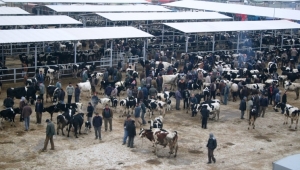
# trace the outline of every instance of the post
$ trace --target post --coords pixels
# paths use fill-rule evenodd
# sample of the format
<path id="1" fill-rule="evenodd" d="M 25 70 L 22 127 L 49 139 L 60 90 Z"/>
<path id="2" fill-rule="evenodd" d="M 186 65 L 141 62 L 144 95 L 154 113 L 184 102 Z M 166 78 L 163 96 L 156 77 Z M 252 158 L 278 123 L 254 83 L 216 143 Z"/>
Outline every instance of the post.
<path id="1" fill-rule="evenodd" d="M 146 59 L 146 40 L 144 40 L 143 54 L 144 62 Z"/>
<path id="2" fill-rule="evenodd" d="M 12 56 L 12 43 L 10 45 L 11 49 L 10 50 L 11 52 L 10 52 Z"/>
<path id="3" fill-rule="evenodd" d="M 262 31 L 260 34 L 260 50 L 261 52 L 262 42 Z"/>
<path id="4" fill-rule="evenodd" d="M 163 45 L 164 33 L 164 26 L 163 24 L 162 34 L 162 45 L 161 45 L 160 44 L 160 49 L 161 51 L 161 47 Z"/>
<path id="5" fill-rule="evenodd" d="M 238 36 L 237 45 L 237 54 L 239 50 L 239 38 L 240 32 L 238 32 Z"/>
<path id="6" fill-rule="evenodd" d="M 186 40 L 185 49 L 186 54 L 188 50 L 188 35 L 186 35 Z"/>
<path id="7" fill-rule="evenodd" d="M 214 52 L 215 40 L 215 35 L 214 33 L 213 37 L 212 50 L 212 52 Z"/>
<path id="8" fill-rule="evenodd" d="M 283 33 L 281 36 L 281 49 L 283 46 Z"/>
<path id="9" fill-rule="evenodd" d="M 76 64 L 77 60 L 76 62 L 77 50 L 76 52 L 77 48 L 77 44 L 74 43 L 74 64 Z"/>
<path id="10" fill-rule="evenodd" d="M 31 45 L 27 44 L 27 54 L 31 53 L 30 52 L 30 46 Z"/>
<path id="11" fill-rule="evenodd" d="M 2 44 L 2 62 L 4 65 L 4 44 Z"/>
<path id="12" fill-rule="evenodd" d="M 43 42 L 43 52 L 45 52 L 45 42 Z"/>
<path id="13" fill-rule="evenodd" d="M 37 44 L 35 42 L 35 56 L 34 54 L 35 58 L 35 71 L 37 68 Z"/>
<path id="14" fill-rule="evenodd" d="M 111 39 L 111 45 L 110 58 L 110 67 L 112 67 L 112 58 L 113 60 L 112 56 L 113 46 L 113 41 Z"/>
<path id="15" fill-rule="evenodd" d="M 14 67 L 14 83 L 16 83 L 16 69 Z"/>
<path id="16" fill-rule="evenodd" d="M 173 50 L 174 52 L 175 44 L 175 30 L 173 30 L 173 38 L 172 42 L 173 46 Z"/>
<path id="17" fill-rule="evenodd" d="M 291 38 L 293 38 L 292 35 L 292 28 L 291 31 Z"/>

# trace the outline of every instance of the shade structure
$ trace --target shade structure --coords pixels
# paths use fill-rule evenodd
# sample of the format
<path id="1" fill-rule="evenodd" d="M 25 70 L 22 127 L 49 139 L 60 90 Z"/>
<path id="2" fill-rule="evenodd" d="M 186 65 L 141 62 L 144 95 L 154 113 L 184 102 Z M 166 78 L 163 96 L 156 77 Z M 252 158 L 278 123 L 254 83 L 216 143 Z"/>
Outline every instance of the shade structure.
<path id="1" fill-rule="evenodd" d="M 202 1 L 191 1 L 188 0 L 184 1 L 180 1 L 164 4 L 162 5 L 168 6 L 186 8 L 203 10 L 207 10 L 219 12 L 225 12 L 237 14 L 244 14 L 248 15 L 259 16 L 277 18 L 296 20 L 300 20 L 300 11 L 298 10 L 294 10 L 275 8 L 263 7 L 259 7 L 247 5 L 229 4 L 212 2 Z"/>
<path id="2" fill-rule="evenodd" d="M 29 3 L 120 3 L 124 4 L 129 3 L 150 3 L 145 0 L 2 0 L 5 2 L 12 2 Z"/>
<path id="3" fill-rule="evenodd" d="M 22 9 L 17 7 L 0 7 L 0 15 L 18 15 L 31 14 Z"/>
<path id="4" fill-rule="evenodd" d="M 288 156 L 277 161 L 273 162 L 273 170 L 299 170 L 300 168 L 299 159 L 300 161 L 300 154 L 296 154 L 294 155 Z"/>
<path id="5" fill-rule="evenodd" d="M 55 15 L 53 16 L 0 16 L 0 26 L 6 26 L 25 25 L 47 25 L 66 24 L 82 24 L 82 23 L 70 17 L 62 15 Z"/>
<path id="6" fill-rule="evenodd" d="M 112 21 L 136 21 L 155 20 L 195 20 L 195 19 L 199 20 L 208 19 L 230 19 L 232 18 L 225 15 L 214 12 L 169 12 L 167 13 L 96 13 L 99 15 L 103 17 Z"/>
<path id="7" fill-rule="evenodd" d="M 66 41 L 87 40 L 107 39 L 130 38 L 140 38 L 153 37 L 152 35 L 142 31 L 133 27 L 99 27 L 95 28 L 71 28 L 49 29 L 24 29 L 8 30 L 4 30 L 0 31 L 0 43 L 17 43 L 38 42 L 62 41 Z"/>
<path id="8" fill-rule="evenodd" d="M 98 5 L 45 5 L 49 8 L 57 12 L 144 12 L 142 11 L 149 12 L 153 12 L 168 11 L 172 11 L 162 6 L 150 5 L 100 5 L 102 6 Z"/>
<path id="9" fill-rule="evenodd" d="M 5 3 L 1 1 L 0 0 L 0 5 L 4 5 Z"/>
<path id="10" fill-rule="evenodd" d="M 185 33 L 191 33 L 210 32 L 215 32 L 236 31 L 240 31 L 261 30 L 268 30 L 289 29 L 298 29 L 300 28 L 300 24 L 298 24 L 294 22 L 283 20 L 273 20 L 271 21 L 233 21 L 227 22 L 229 21 L 219 22 L 198 22 L 176 23 L 163 23 L 166 25 L 173 28 Z"/>

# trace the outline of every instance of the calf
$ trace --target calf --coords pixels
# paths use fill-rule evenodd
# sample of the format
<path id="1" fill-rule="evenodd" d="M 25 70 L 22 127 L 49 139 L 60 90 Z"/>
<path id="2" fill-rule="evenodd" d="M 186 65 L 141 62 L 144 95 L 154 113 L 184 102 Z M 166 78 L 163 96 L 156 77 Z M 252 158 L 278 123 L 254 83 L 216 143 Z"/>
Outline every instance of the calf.
<path id="1" fill-rule="evenodd" d="M 127 111 L 128 115 L 130 111 L 128 110 L 131 110 L 131 114 L 133 114 L 133 111 L 135 107 L 137 102 L 137 98 L 131 97 L 129 98 L 127 98 L 120 101 L 120 106 L 123 106 L 124 107 L 124 111 L 122 116 L 125 115 L 126 115 L 126 111 Z"/>
<path id="2" fill-rule="evenodd" d="M 15 108 L 15 109 L 10 108 L 8 109 L 7 109 L 0 111 L 0 116 L 2 119 L 0 122 L 0 128 L 2 129 L 1 123 L 3 119 L 7 120 L 11 122 L 11 126 L 15 126 L 15 120 L 14 122 L 15 116 L 16 114 L 20 113 L 20 109 L 19 108 Z"/>
<path id="3" fill-rule="evenodd" d="M 296 100 L 299 98 L 300 84 L 300 83 L 292 83 L 288 81 L 285 81 L 285 82 L 284 86 L 285 90 L 295 91 L 296 95 L 295 101 Z"/>
<path id="4" fill-rule="evenodd" d="M 71 129 L 72 126 L 74 129 L 75 137 L 78 138 L 77 134 L 77 130 L 79 130 L 79 134 L 81 134 L 81 128 L 83 124 L 84 120 L 84 113 L 79 113 L 75 115 L 74 115 L 69 124 L 68 135 L 67 135 L 69 138 L 69 133 Z"/>
<path id="5" fill-rule="evenodd" d="M 81 91 L 81 94 L 84 94 L 82 92 L 86 92 L 88 97 L 91 97 L 91 85 L 89 80 L 85 81 L 87 82 L 82 82 L 77 84 L 79 88 Z"/>
<path id="6" fill-rule="evenodd" d="M 157 117 L 153 120 L 148 121 L 149 124 L 150 122 L 150 129 L 155 128 L 157 128 L 162 129 L 163 127 L 163 118 L 164 117 L 160 116 L 158 117 Z"/>
<path id="7" fill-rule="evenodd" d="M 87 134 L 88 134 L 91 128 L 91 122 L 87 121 L 85 123 L 85 128 L 84 132 Z"/>
<path id="8" fill-rule="evenodd" d="M 290 106 L 292 105 L 281 103 L 277 103 L 279 104 L 275 105 L 274 110 L 277 111 L 278 111 L 278 108 L 281 108 L 284 112 L 284 123 L 282 124 L 288 124 L 288 118 L 291 118 L 291 125 L 288 127 L 291 128 L 294 120 L 295 120 L 295 129 L 297 129 L 298 122 L 300 113 L 300 110 L 296 107 Z"/>

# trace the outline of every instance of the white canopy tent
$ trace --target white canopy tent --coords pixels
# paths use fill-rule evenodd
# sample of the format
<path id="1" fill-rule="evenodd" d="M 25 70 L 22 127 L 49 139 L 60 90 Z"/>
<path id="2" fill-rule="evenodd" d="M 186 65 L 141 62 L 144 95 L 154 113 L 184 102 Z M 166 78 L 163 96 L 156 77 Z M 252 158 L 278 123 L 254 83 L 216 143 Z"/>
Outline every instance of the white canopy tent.
<path id="1" fill-rule="evenodd" d="M 2 1 L 0 1 L 0 5 L 4 5 L 5 3 Z"/>
<path id="2" fill-rule="evenodd" d="M 5 2 L 10 2 L 27 3 L 118 3 L 122 4 L 131 3 L 150 3 L 145 0 L 2 0 Z"/>
<path id="3" fill-rule="evenodd" d="M 0 7 L 0 15 L 26 15 L 31 14 L 22 9 L 17 7 Z"/>
<path id="4" fill-rule="evenodd" d="M 0 26 L 9 26 L 28 25 L 47 25 L 66 24 L 82 24 L 82 23 L 70 17 L 62 15 L 55 15 L 53 16 L 0 16 Z"/>
<path id="5" fill-rule="evenodd" d="M 49 8 L 57 12 L 61 12 L 59 13 L 66 12 L 161 12 L 172 11 L 162 6 L 150 5 L 101 5 L 95 6 L 97 5 L 45 5 Z"/>
<path id="6" fill-rule="evenodd" d="M 0 30 L 0 44 L 13 43 L 19 43 L 40 42 L 66 41 L 90 40 L 107 39 L 132 38 L 141 38 L 154 37 L 147 33 L 133 27 L 98 27 L 96 28 L 72 28 L 50 29 L 27 29 L 5 30 Z M 37 47 L 35 44 L 35 68 L 37 68 Z M 112 54 L 113 44 L 111 40 L 110 55 L 111 59 L 110 64 L 112 66 Z M 76 64 L 76 44 L 74 47 L 74 61 Z M 145 40 L 144 43 L 144 49 L 143 53 L 145 58 Z"/>
<path id="7" fill-rule="evenodd" d="M 202 1 L 191 1 L 185 0 L 187 1 L 180 1 L 169 3 L 164 4 L 162 5 L 173 7 L 187 8 L 192 9 L 207 10 L 219 12 L 225 12 L 237 14 L 243 14 L 257 16 L 272 17 L 285 19 L 300 20 L 300 11 L 298 10 L 293 10 L 276 8 L 262 7 L 261 7 L 246 5 L 231 4 L 221 3 Z"/>
<path id="8" fill-rule="evenodd" d="M 230 19 L 232 18 L 225 15 L 214 12 L 196 12 L 198 13 L 192 12 L 170 12 L 168 13 L 97 13 L 97 15 L 98 15 L 112 21 L 136 21 L 155 20 L 201 20 L 206 19 L 204 20 L 211 19 Z"/>
<path id="9" fill-rule="evenodd" d="M 177 23 L 164 23 L 164 25 L 166 25 L 180 31 L 185 33 L 186 34 L 194 33 L 209 32 L 218 32 L 235 31 L 268 30 L 294 29 L 298 29 L 300 28 L 300 24 L 295 23 L 290 21 L 282 20 L 272 20 L 270 21 L 233 21 L 227 22 L 229 21 L 219 22 L 199 22 Z M 239 48 L 239 33 L 238 36 L 237 51 Z M 260 49 L 261 49 L 262 39 L 262 35 L 261 33 L 260 45 Z M 188 41 L 186 41 L 186 53 L 187 51 L 187 45 Z M 214 45 L 214 41 L 213 39 L 213 43 Z"/>

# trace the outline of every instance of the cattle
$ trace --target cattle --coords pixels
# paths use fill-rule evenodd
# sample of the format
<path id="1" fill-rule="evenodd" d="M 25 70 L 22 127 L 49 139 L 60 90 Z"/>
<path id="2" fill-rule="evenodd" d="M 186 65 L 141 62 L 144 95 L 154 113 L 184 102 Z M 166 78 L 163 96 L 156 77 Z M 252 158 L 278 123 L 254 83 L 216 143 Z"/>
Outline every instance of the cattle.
<path id="1" fill-rule="evenodd" d="M 284 87 L 284 83 L 287 79 L 287 75 L 279 75 L 278 78 L 279 82 L 281 82 L 283 87 Z"/>
<path id="2" fill-rule="evenodd" d="M 91 97 L 91 85 L 89 80 L 85 81 L 87 82 L 82 82 L 77 84 L 79 88 L 81 91 L 81 94 L 84 94 L 82 92 L 86 92 L 87 93 L 87 97 Z"/>
<path id="3" fill-rule="evenodd" d="M 172 64 L 167 62 L 162 62 L 162 63 L 164 67 L 164 69 L 166 69 L 170 66 L 172 66 Z M 160 62 L 158 61 L 155 62 L 156 68 L 157 68 Z"/>
<path id="4" fill-rule="evenodd" d="M 204 101 L 208 100 L 209 94 L 210 96 L 210 91 L 208 87 L 205 87 L 202 92 L 203 92 L 203 95 Z"/>
<path id="5" fill-rule="evenodd" d="M 153 131 L 151 130 L 144 129 L 142 128 L 139 134 L 139 135 L 141 138 L 145 137 L 149 139 L 154 145 L 155 147 L 154 151 L 157 156 L 157 149 L 158 149 L 157 145 L 161 145 L 165 147 L 168 145 L 169 145 L 170 150 L 169 154 L 169 158 L 174 152 L 174 156 L 175 158 L 177 156 L 178 144 L 178 135 L 176 131 L 173 132 L 161 129 L 154 129 Z M 174 151 L 174 149 L 175 150 L 175 154 Z"/>
<path id="6" fill-rule="evenodd" d="M 246 87 L 251 90 L 256 90 L 263 91 L 263 90 L 265 86 L 265 84 L 257 83 L 255 84 L 246 84 Z"/>
<path id="7" fill-rule="evenodd" d="M 108 104 L 112 101 L 111 100 L 110 98 L 101 98 L 97 101 L 104 106 L 107 104 Z"/>
<path id="8" fill-rule="evenodd" d="M 157 99 L 162 101 L 166 101 L 165 102 L 172 97 L 173 97 L 175 96 L 175 92 L 172 92 L 166 91 L 162 93 L 158 93 L 157 95 Z"/>
<path id="9" fill-rule="evenodd" d="M 127 98 L 120 101 L 120 106 L 123 106 L 124 108 L 123 116 L 124 115 L 126 115 L 126 110 L 127 112 L 128 115 L 131 109 L 131 114 L 133 114 L 133 111 L 137 103 L 137 98 L 131 97 L 128 98 L 127 96 Z"/>
<path id="10" fill-rule="evenodd" d="M 217 118 L 217 120 L 219 120 L 220 108 L 220 101 L 218 100 L 214 100 L 210 101 L 202 102 L 200 105 L 200 112 L 202 108 L 205 104 L 206 105 L 208 110 L 210 113 L 210 118 L 213 119 Z"/>
<path id="11" fill-rule="evenodd" d="M 163 127 L 163 117 L 161 116 L 156 117 L 154 120 L 152 120 L 148 121 L 149 124 L 150 122 L 150 129 L 155 128 L 157 128 L 162 129 Z"/>
<path id="12" fill-rule="evenodd" d="M 2 120 L 0 120 L 0 127 L 2 130 L 2 126 L 1 123 L 3 119 L 7 120 L 11 122 L 11 126 L 15 126 L 15 120 L 14 122 L 15 116 L 16 114 L 20 113 L 20 109 L 18 108 L 13 108 L 15 109 L 9 108 L 4 110 L 3 109 L 0 113 L 0 118 L 1 116 Z"/>
<path id="13" fill-rule="evenodd" d="M 286 89 L 284 90 L 295 91 L 296 95 L 295 101 L 296 100 L 299 98 L 300 83 L 292 83 L 288 81 L 285 81 L 284 88 Z"/>
<path id="14" fill-rule="evenodd" d="M 52 102 L 54 103 L 58 101 L 58 96 L 59 98 L 58 94 L 59 96 L 60 89 L 55 86 L 51 85 L 49 85 L 46 89 L 46 103 L 47 101 L 47 100 L 50 96 L 51 102 Z"/>
<path id="15" fill-rule="evenodd" d="M 112 85 L 110 86 L 115 87 L 115 83 L 117 83 L 115 81 L 111 82 L 102 80 L 100 83 L 100 90 L 103 89 L 105 90 L 108 85 Z M 124 83 L 124 85 L 125 85 L 125 84 Z"/>
<path id="16" fill-rule="evenodd" d="M 74 115 L 77 108 L 80 109 L 82 109 L 82 103 L 78 103 L 64 104 L 58 103 L 58 104 L 46 107 L 43 108 L 43 112 L 47 112 L 49 113 L 51 117 L 51 121 L 52 121 L 53 113 L 56 113 L 61 111 L 64 112 L 68 110 L 68 109 L 72 109 L 71 110 Z"/>
<path id="17" fill-rule="evenodd" d="M 67 135 L 69 138 L 69 133 L 71 129 L 72 126 L 74 129 L 75 137 L 78 138 L 77 133 L 78 135 L 77 130 L 79 131 L 79 134 L 81 134 L 81 128 L 83 124 L 84 120 L 84 113 L 79 113 L 75 115 L 71 118 L 69 125 L 68 131 L 68 135 Z"/>
<path id="18" fill-rule="evenodd" d="M 233 100 L 234 103 L 236 100 L 236 98 L 238 94 L 238 89 L 239 89 L 237 84 L 235 83 L 234 82 L 231 86 L 230 90 L 232 94 Z"/>
<path id="19" fill-rule="evenodd" d="M 95 73 L 91 74 L 91 77 L 95 77 L 98 81 L 96 82 L 100 82 L 100 78 L 104 78 L 103 77 L 104 74 L 99 72 L 93 72 Z M 101 83 L 96 84 L 98 85 L 99 84 L 100 86 Z"/>
<path id="20" fill-rule="evenodd" d="M 248 129 L 249 131 L 251 124 L 253 128 L 254 130 L 255 128 L 255 124 L 254 124 L 257 117 L 257 110 L 254 108 L 253 107 L 250 111 L 249 124 Z"/>
<path id="21" fill-rule="evenodd" d="M 61 129 L 62 133 L 63 136 L 64 134 L 63 130 L 64 128 L 64 127 L 68 125 L 73 117 L 73 115 L 76 113 L 74 112 L 70 109 L 66 110 L 63 114 L 59 114 L 57 117 L 57 135 L 59 135 L 59 129 Z"/>
<path id="22" fill-rule="evenodd" d="M 88 134 L 91 128 L 91 122 L 87 121 L 85 123 L 85 128 L 84 132 L 87 134 Z"/>
<path id="23" fill-rule="evenodd" d="M 114 97 L 112 97 L 110 98 L 111 104 L 111 106 L 116 109 L 116 108 L 118 104 L 118 99 Z"/>
<path id="24" fill-rule="evenodd" d="M 175 88 L 177 85 L 178 74 L 179 75 L 177 72 L 175 75 L 162 75 L 163 81 L 163 87 L 165 87 L 165 84 L 171 84 L 171 86 L 170 90 L 172 90 L 173 86 Z"/>
<path id="25" fill-rule="evenodd" d="M 160 113 L 160 115 L 162 114 L 164 118 L 165 116 L 165 108 L 166 102 L 155 100 L 152 99 L 150 100 L 145 101 L 145 105 L 148 109 L 150 119 L 151 118 L 153 114 L 153 111 L 156 110 Z"/>
<path id="26" fill-rule="evenodd" d="M 55 77 L 54 73 L 55 75 L 55 70 L 54 69 L 50 69 L 50 68 L 47 70 L 46 77 L 44 78 L 49 79 L 49 84 L 55 83 L 54 82 L 54 75 Z"/>
<path id="27" fill-rule="evenodd" d="M 277 64 L 273 62 L 269 62 L 267 68 L 264 69 L 264 72 L 271 74 L 275 72 L 277 72 Z"/>
<path id="28" fill-rule="evenodd" d="M 287 73 L 286 76 L 287 74 L 287 79 L 291 81 L 292 82 L 296 81 L 295 80 L 300 78 L 300 73 Z"/>
<path id="29" fill-rule="evenodd" d="M 30 78 L 26 80 L 26 86 L 28 87 L 32 86 L 33 87 L 38 91 L 39 91 L 39 85 L 36 78 Z"/>
<path id="30" fill-rule="evenodd" d="M 288 127 L 291 128 L 294 120 L 295 120 L 295 129 L 297 129 L 298 122 L 300 113 L 300 110 L 296 107 L 290 106 L 292 105 L 281 103 L 277 103 L 279 104 L 275 105 L 274 110 L 277 111 L 279 107 L 280 108 L 283 110 L 284 110 L 284 123 L 282 124 L 288 124 L 288 118 L 291 118 L 291 125 Z"/>
<path id="31" fill-rule="evenodd" d="M 15 98 L 14 97 L 18 99 L 21 99 L 21 97 L 25 97 L 27 101 L 32 101 L 29 103 L 33 104 L 33 103 L 36 99 L 36 89 L 33 87 L 19 87 L 15 88 L 8 88 L 7 91 L 7 96 L 10 96 L 11 98 Z"/>

